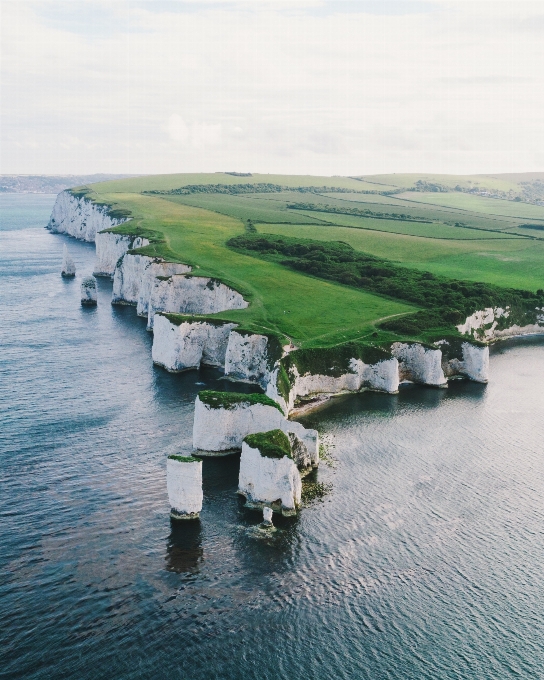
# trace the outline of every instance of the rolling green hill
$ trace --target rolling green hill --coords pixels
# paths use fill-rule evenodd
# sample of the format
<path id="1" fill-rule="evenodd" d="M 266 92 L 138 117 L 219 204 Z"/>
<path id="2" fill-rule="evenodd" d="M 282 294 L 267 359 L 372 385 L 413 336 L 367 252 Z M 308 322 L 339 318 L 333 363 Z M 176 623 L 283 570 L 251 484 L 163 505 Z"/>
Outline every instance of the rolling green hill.
<path id="1" fill-rule="evenodd" d="M 397 272 L 399 267 L 428 272 L 432 275 L 528 291 L 527 298 L 544 287 L 544 206 L 538 205 L 540 176 L 485 176 L 463 177 L 424 175 L 395 175 L 353 178 L 215 173 L 137 177 L 96 184 L 74 190 L 98 202 L 110 204 L 113 210 L 132 215 L 132 220 L 115 231 L 147 234 L 153 241 L 143 252 L 194 265 L 196 274 L 217 277 L 243 294 L 250 303 L 249 309 L 222 313 L 219 318 L 238 321 L 247 329 L 287 336 L 300 346 L 330 346 L 353 339 L 385 337 L 378 326 L 385 321 L 416 313 L 423 307 L 417 296 L 399 295 L 400 288 L 370 281 L 369 277 L 329 277 L 302 271 L 278 257 L 266 257 L 227 245 L 231 239 L 250 233 L 321 242 L 343 242 L 359 253 L 387 260 L 382 269 Z M 501 193 L 497 198 L 483 195 L 481 187 Z M 493 289 L 497 299 L 501 297 L 501 289 Z M 456 331 L 450 322 L 448 332 Z"/>

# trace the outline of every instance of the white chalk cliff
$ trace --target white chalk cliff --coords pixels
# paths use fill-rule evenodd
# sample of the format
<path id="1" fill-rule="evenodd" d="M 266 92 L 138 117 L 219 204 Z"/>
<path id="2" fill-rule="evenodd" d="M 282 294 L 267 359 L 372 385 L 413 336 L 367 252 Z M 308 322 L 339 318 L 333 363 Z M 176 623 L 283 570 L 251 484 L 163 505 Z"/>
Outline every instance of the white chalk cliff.
<path id="1" fill-rule="evenodd" d="M 280 458 L 273 458 L 262 455 L 258 448 L 253 448 L 243 441 L 240 463 L 239 482 L 239 493 L 245 496 L 249 507 L 259 508 L 265 506 L 271 507 L 285 515 L 291 515 L 295 513 L 301 502 L 302 483 L 298 469 L 293 460 L 287 456 Z"/>
<path id="2" fill-rule="evenodd" d="M 200 450 L 214 452 L 237 450 L 241 448 L 243 439 L 248 435 L 278 429 L 286 433 L 293 432 L 306 448 L 312 465 L 317 466 L 319 462 L 319 438 L 316 430 L 306 429 L 299 422 L 287 420 L 276 407 L 259 403 L 255 404 L 241 403 L 229 408 L 223 408 L 211 407 L 196 397 L 193 430 L 193 447 Z"/>
<path id="3" fill-rule="evenodd" d="M 153 329 L 155 312 L 161 312 L 187 314 L 208 315 L 228 310 L 243 309 L 249 306 L 241 294 L 215 279 L 186 275 L 171 275 L 166 278 L 160 277 L 154 279 L 149 301 L 148 316 L 148 328 Z"/>
<path id="4" fill-rule="evenodd" d="M 237 380 L 252 381 L 259 383 L 268 376 L 268 354 L 267 350 L 268 340 L 267 336 L 256 334 L 241 333 L 237 331 L 232 331 L 229 336 L 224 365 L 225 375 Z"/>
<path id="5" fill-rule="evenodd" d="M 173 323 L 161 313 L 157 313 L 154 318 L 153 340 L 152 353 L 153 362 L 171 372 L 177 372 L 192 368 L 198 368 L 202 364 L 220 367 L 225 365 L 225 356 L 230 333 L 235 324 L 231 323 L 217 323 L 193 321 L 183 322 L 179 324 Z"/>
<path id="6" fill-rule="evenodd" d="M 357 392 L 367 389 L 394 393 L 398 392 L 399 378 L 398 361 L 395 357 L 372 364 L 366 364 L 358 359 L 352 358 L 349 365 L 350 371 L 338 376 L 332 376 L 307 373 L 300 375 L 296 366 L 291 370 L 295 380 L 291 388 L 287 408 L 289 413 L 294 408 L 297 400 L 301 398 L 306 399 L 311 399 L 321 395 L 326 396 L 352 392 Z M 272 389 L 266 393 L 272 396 Z"/>
<path id="7" fill-rule="evenodd" d="M 109 276 L 113 278 L 115 270 L 119 260 L 129 250 L 140 248 L 149 244 L 149 240 L 144 238 L 131 235 L 117 234 L 106 231 L 97 233 L 95 238 L 96 256 L 94 276 Z"/>
<path id="8" fill-rule="evenodd" d="M 137 315 L 147 317 L 152 290 L 157 276 L 169 276 L 173 274 L 181 274 L 191 272 L 191 267 L 186 264 L 166 262 L 161 259 L 135 253 L 127 253 L 119 260 L 115 269 L 113 280 L 112 304 L 124 304 L 137 306 Z"/>
<path id="9" fill-rule="evenodd" d="M 84 197 L 78 198 L 72 195 L 71 191 L 67 190 L 60 193 L 57 197 L 48 226 L 53 233 L 64 233 L 84 241 L 93 242 L 97 232 L 117 226 L 126 221 L 127 218 L 111 218 L 108 212 L 108 206 L 96 204 Z"/>
<path id="10" fill-rule="evenodd" d="M 436 386 L 444 386 L 448 384 L 442 368 L 442 352 L 438 349 L 427 348 L 420 344 L 414 343 L 405 343 L 397 342 L 392 345 L 391 350 L 393 354 L 399 361 L 399 377 L 401 381 L 407 380 L 413 382 Z"/>
<path id="11" fill-rule="evenodd" d="M 474 381 L 484 383 L 488 382 L 489 372 L 489 348 L 487 345 L 483 346 L 478 346 L 468 342 L 462 342 L 461 347 L 461 358 L 455 357 L 448 359 L 444 359 L 444 354 L 448 354 L 447 350 L 449 343 L 446 339 L 435 343 L 440 346 L 443 351 L 442 367 L 444 374 L 447 378 L 458 376 L 464 376 Z"/>
<path id="12" fill-rule="evenodd" d="M 509 307 L 504 308 L 496 307 L 476 311 L 470 316 L 466 318 L 465 322 L 457 327 L 458 331 L 463 334 L 468 335 L 480 340 L 489 341 L 505 338 L 524 335 L 540 334 L 544 333 L 544 308 L 536 308 L 536 323 L 528 324 L 521 326 L 515 323 L 508 327 L 504 320 L 509 318 L 511 314 Z M 505 327 L 501 329 L 497 328 L 500 325 Z"/>
<path id="13" fill-rule="evenodd" d="M 167 460 L 167 491 L 170 504 L 172 517 L 179 519 L 189 519 L 198 518 L 203 502 L 202 475 L 202 462 L 190 458 L 170 457 Z"/>

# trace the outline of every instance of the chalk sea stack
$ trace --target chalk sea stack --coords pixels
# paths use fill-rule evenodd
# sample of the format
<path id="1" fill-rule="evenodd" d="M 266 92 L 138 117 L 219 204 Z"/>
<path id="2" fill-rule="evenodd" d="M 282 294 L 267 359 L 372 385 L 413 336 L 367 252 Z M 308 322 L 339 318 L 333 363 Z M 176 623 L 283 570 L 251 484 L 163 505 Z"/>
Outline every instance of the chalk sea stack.
<path id="1" fill-rule="evenodd" d="M 272 527 L 273 525 L 272 519 L 273 517 L 273 513 L 272 509 L 268 507 L 264 507 L 263 510 L 263 521 L 262 523 L 263 527 Z"/>
<path id="2" fill-rule="evenodd" d="M 180 520 L 197 519 L 202 508 L 203 497 L 202 482 L 202 461 L 190 456 L 170 455 L 167 460 L 167 491 L 171 509 L 171 518 Z"/>
<path id="3" fill-rule="evenodd" d="M 294 516 L 301 503 L 301 497 L 302 485 L 299 471 L 293 459 L 289 439 L 285 433 L 277 429 L 271 431 L 247 436 L 243 441 L 239 477 L 239 488 L 238 492 L 246 498 L 246 507 L 256 509 L 267 507 L 286 516 Z"/>
<path id="4" fill-rule="evenodd" d="M 81 304 L 88 306 L 93 306 L 97 305 L 97 287 L 96 280 L 94 276 L 90 276 L 84 278 L 81 283 Z"/>
<path id="5" fill-rule="evenodd" d="M 61 273 L 62 277 L 70 278 L 75 276 L 76 272 L 75 264 L 73 258 L 69 255 L 68 250 L 66 245 L 64 245 L 63 250 L 63 257 L 62 268 Z"/>

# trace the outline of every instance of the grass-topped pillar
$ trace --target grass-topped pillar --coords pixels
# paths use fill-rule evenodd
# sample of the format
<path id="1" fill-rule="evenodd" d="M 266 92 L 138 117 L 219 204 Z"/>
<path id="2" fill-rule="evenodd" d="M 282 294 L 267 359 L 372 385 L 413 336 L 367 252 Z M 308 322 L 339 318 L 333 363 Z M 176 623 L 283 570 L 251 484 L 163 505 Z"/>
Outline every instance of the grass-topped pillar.
<path id="1" fill-rule="evenodd" d="M 238 492 L 246 497 L 246 507 L 259 509 L 267 507 L 286 516 L 294 515 L 301 502 L 302 483 L 299 471 L 293 459 L 290 441 L 286 434 L 278 429 L 246 436 L 243 442 L 241 455 Z"/>
<path id="2" fill-rule="evenodd" d="M 169 455 L 167 461 L 167 489 L 171 510 L 171 518 L 176 519 L 197 519 L 202 508 L 203 497 L 202 484 L 202 461 L 191 456 Z"/>
<path id="3" fill-rule="evenodd" d="M 84 277 L 81 283 L 81 305 L 94 306 L 97 304 L 97 284 L 96 280 L 94 276 Z"/>

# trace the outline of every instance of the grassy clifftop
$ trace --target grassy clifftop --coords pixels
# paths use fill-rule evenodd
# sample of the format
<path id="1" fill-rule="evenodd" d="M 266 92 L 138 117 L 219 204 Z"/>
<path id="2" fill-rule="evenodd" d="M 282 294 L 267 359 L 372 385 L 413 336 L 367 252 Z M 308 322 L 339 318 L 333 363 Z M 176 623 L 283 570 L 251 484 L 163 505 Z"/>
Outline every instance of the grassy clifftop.
<path id="1" fill-rule="evenodd" d="M 345 242 L 357 253 L 364 253 L 430 274 L 532 291 L 544 288 L 544 211 L 537 200 L 540 178 L 478 176 L 471 178 L 396 175 L 355 178 L 214 173 L 139 177 L 95 184 L 78 190 L 87 197 L 133 218 L 114 231 L 150 236 L 152 243 L 140 252 L 193 265 L 195 274 L 217 278 L 242 293 L 251 304 L 248 309 L 221 313 L 216 318 L 238 322 L 244 329 L 287 337 L 302 347 L 329 347 L 342 343 L 375 338 L 381 325 L 388 322 L 388 338 L 404 326 L 393 322 L 428 308 L 420 299 L 399 294 L 394 288 L 356 285 L 347 276 L 322 278 L 301 266 L 285 266 L 279 257 L 263 257 L 261 253 L 227 247 L 228 240 L 251 233 L 325 242 Z M 484 195 L 490 189 L 498 195 L 494 198 Z"/>

